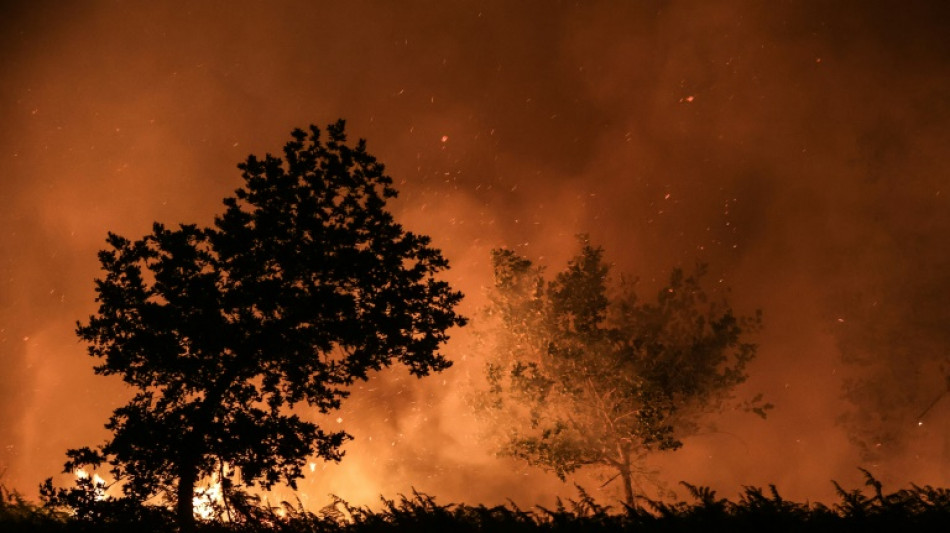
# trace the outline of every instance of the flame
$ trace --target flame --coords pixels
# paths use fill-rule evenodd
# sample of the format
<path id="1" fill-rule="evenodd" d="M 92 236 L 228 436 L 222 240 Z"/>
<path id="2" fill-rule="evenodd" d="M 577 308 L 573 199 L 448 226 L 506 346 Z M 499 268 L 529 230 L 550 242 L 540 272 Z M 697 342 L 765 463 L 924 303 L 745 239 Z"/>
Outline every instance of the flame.
<path id="1" fill-rule="evenodd" d="M 104 479 L 100 477 L 98 473 L 94 473 L 92 477 L 93 486 L 95 491 L 95 499 L 100 502 L 106 498 L 106 483 Z M 74 473 L 78 479 L 87 479 L 90 477 L 88 472 L 82 468 L 77 468 Z"/>
<path id="2" fill-rule="evenodd" d="M 206 487 L 197 489 L 193 498 L 193 507 L 195 516 L 202 520 L 211 520 L 215 518 L 223 502 L 222 486 L 219 474 L 215 471 L 210 478 L 210 484 Z"/>
<path id="3" fill-rule="evenodd" d="M 195 516 L 202 520 L 210 520 L 215 518 L 223 502 L 222 486 L 218 472 L 211 475 L 209 486 L 196 489 L 193 501 Z M 102 502 L 107 496 L 106 481 L 97 473 L 93 473 L 91 477 L 95 492 L 95 499 Z M 77 479 L 90 479 L 90 473 L 83 468 L 78 468 L 73 472 Z"/>

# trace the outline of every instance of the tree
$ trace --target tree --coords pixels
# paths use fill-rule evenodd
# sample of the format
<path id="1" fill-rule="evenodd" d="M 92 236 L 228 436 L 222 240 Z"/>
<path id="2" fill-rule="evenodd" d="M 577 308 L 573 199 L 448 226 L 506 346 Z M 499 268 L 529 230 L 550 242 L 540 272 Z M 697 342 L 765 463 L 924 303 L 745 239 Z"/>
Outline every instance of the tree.
<path id="1" fill-rule="evenodd" d="M 177 519 L 185 530 L 194 526 L 193 498 L 196 482 L 214 473 L 223 475 L 222 486 L 227 490 L 239 476 L 244 483 L 269 488 L 282 481 L 293 487 L 310 456 L 339 461 L 346 432 L 325 430 L 299 416 L 299 403 L 325 413 L 339 407 L 352 382 L 367 379 L 370 372 L 400 361 L 419 377 L 452 364 L 439 352 L 448 328 L 465 324 L 454 309 L 462 296 L 434 276 L 449 265 L 428 237 L 404 231 L 385 206 L 396 194 L 382 164 L 365 151 L 365 141 L 348 146 L 342 120 L 328 127 L 325 142 L 318 127 L 294 131 L 282 158 L 267 155 L 262 161 L 251 155 L 239 167 L 244 181 L 211 228 L 183 225 L 171 230 L 156 222 L 151 234 L 134 241 L 109 233 L 109 249 L 98 254 L 106 277 L 96 281 L 98 311 L 76 329 L 80 338 L 89 343 L 89 354 L 102 361 L 94 369 L 99 375 L 118 375 L 137 392 L 129 403 L 115 411 L 106 426 L 112 433 L 111 439 L 96 449 L 69 450 L 66 471 L 107 463 L 127 498 L 142 502 L 165 492 L 175 495 Z"/>
<path id="2" fill-rule="evenodd" d="M 501 442 L 501 452 L 555 472 L 561 479 L 578 469 L 596 465 L 610 469 L 622 480 L 626 504 L 635 506 L 633 485 L 638 463 L 650 452 L 679 449 L 683 438 L 695 431 L 701 414 L 721 409 L 732 397 L 733 388 L 747 379 L 746 367 L 756 354 L 757 347 L 744 339 L 762 325 L 760 312 L 751 317 L 737 317 L 725 299 L 711 301 L 699 283 L 706 269 L 700 265 L 692 275 L 676 268 L 654 303 L 640 302 L 628 285 L 615 294 L 608 287 L 608 267 L 603 260 L 603 249 L 592 247 L 584 238 L 579 253 L 549 282 L 529 260 L 507 249 L 493 250 L 494 283 L 489 292 L 488 317 L 494 326 L 486 374 L 489 388 L 479 395 L 477 405 L 492 418 Z M 770 406 L 758 396 L 745 406 L 763 417 Z"/>

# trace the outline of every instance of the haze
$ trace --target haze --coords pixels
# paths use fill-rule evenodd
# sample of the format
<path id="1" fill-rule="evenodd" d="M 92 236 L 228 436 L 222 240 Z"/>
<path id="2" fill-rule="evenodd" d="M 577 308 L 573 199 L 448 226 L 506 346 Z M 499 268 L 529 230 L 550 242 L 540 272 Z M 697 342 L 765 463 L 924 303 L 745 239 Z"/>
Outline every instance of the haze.
<path id="1" fill-rule="evenodd" d="M 950 348 L 950 51 L 950 8 L 945 2 L 792 2 L 777 2 L 277 2 L 32 2 L 4 7 L 0 37 L 0 162 L 0 482 L 33 498 L 39 481 L 60 471 L 66 448 L 99 443 L 108 414 L 129 395 L 119 382 L 97 377 L 73 330 L 95 308 L 93 283 L 107 230 L 138 238 L 156 221 L 208 224 L 241 179 L 235 165 L 250 154 L 279 153 L 292 128 L 347 119 L 350 136 L 365 138 L 402 193 L 392 208 L 410 230 L 429 234 L 453 264 L 445 278 L 467 295 L 463 311 L 472 316 L 482 304 L 491 247 L 507 246 L 556 271 L 574 250 L 577 232 L 604 246 L 615 274 L 638 276 L 647 297 L 673 266 L 709 262 L 712 281 L 730 286 L 737 311 L 764 310 L 765 323 L 747 391 L 762 391 L 776 407 L 767 420 L 726 412 L 715 431 L 689 440 L 681 451 L 657 459 L 664 480 L 709 484 L 730 496 L 743 486 L 775 483 L 788 498 L 828 499 L 833 478 L 856 487 L 866 466 L 889 486 L 950 483 L 950 397 L 925 408 L 946 391 Z M 441 502 L 543 504 L 574 489 L 537 470 L 494 456 L 478 441 L 461 390 L 481 369 L 462 330 L 447 347 L 457 366 L 422 382 L 397 369 L 365 384 L 329 424 L 340 424 L 355 436 L 341 465 L 316 464 L 301 486 L 304 500 L 318 505 L 331 492 L 361 504 L 415 488 L 438 495 Z M 616 498 L 610 485 L 595 494 Z"/>

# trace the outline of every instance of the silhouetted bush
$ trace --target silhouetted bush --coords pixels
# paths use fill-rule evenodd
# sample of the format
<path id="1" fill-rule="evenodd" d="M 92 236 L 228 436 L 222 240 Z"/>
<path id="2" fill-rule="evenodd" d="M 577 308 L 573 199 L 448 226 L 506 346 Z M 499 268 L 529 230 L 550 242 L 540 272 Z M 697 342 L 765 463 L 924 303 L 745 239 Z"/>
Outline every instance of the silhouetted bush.
<path id="1" fill-rule="evenodd" d="M 526 511 L 511 503 L 493 507 L 437 503 L 436 497 L 416 491 L 393 500 L 383 498 L 380 510 L 354 506 L 339 498 L 317 512 L 306 511 L 300 502 L 269 506 L 249 496 L 241 509 L 233 509 L 232 521 L 199 522 L 199 533 L 301 533 L 482 532 L 557 533 L 604 532 L 671 533 L 705 531 L 759 532 L 924 531 L 950 531 L 950 489 L 916 485 L 891 493 L 884 493 L 880 482 L 865 470 L 866 489 L 847 490 L 835 483 L 839 500 L 830 506 L 820 503 L 801 503 L 783 499 L 773 484 L 766 489 L 748 485 L 735 501 L 718 497 L 712 488 L 684 483 L 691 501 L 664 502 L 641 498 L 641 507 L 600 505 L 580 486 L 578 499 L 557 500 L 554 509 L 539 507 Z M 0 487 L 0 530 L 5 533 L 34 532 L 172 532 L 176 530 L 166 509 L 133 510 L 115 502 L 103 503 L 94 514 L 78 515 L 63 508 L 64 500 L 41 508 L 24 501 L 20 496 Z"/>

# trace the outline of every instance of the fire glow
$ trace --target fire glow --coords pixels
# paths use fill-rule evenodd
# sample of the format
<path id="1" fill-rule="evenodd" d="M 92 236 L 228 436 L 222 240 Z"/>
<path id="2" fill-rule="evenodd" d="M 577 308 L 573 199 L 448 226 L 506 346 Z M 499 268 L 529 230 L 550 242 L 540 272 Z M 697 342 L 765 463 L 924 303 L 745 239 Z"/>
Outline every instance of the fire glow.
<path id="1" fill-rule="evenodd" d="M 901 7 L 783 5 L 765 10 L 738 4 L 673 3 L 658 12 L 650 2 L 619 6 L 480 6 L 279 10 L 250 2 L 223 14 L 211 6 L 193 5 L 187 17 L 159 5 L 74 6 L 61 14 L 26 6 L 5 13 L 3 108 L 10 128 L 0 141 L 5 168 L 0 259 L 0 481 L 31 496 L 38 482 L 61 469 L 64 448 L 103 439 L 102 423 L 129 391 L 92 373 L 73 332 L 74 321 L 90 313 L 96 253 L 107 231 L 139 236 L 155 221 L 208 223 L 237 181 L 234 164 L 250 152 L 274 151 L 276 138 L 289 126 L 344 117 L 385 163 L 400 191 L 397 218 L 408 228 L 431 236 L 453 264 L 449 280 L 467 294 L 466 314 L 483 307 L 490 249 L 506 245 L 552 269 L 564 263 L 577 233 L 590 232 L 615 264 L 649 293 L 668 266 L 707 262 L 744 305 L 763 306 L 766 318 L 750 386 L 773 395 L 776 412 L 761 426 L 726 412 L 716 432 L 695 436 L 677 453 L 655 459 L 665 481 L 701 480 L 724 490 L 776 482 L 790 497 L 826 499 L 834 495 L 828 479 L 860 484 L 859 465 L 870 465 L 892 487 L 911 481 L 941 485 L 950 481 L 947 423 L 950 401 L 921 412 L 945 386 L 950 307 L 946 305 L 950 214 L 947 189 L 950 114 L 942 88 L 950 85 L 944 11 L 927 2 Z M 536 469 L 495 457 L 482 441 L 461 391 L 484 363 L 473 355 L 471 333 L 455 333 L 449 348 L 455 366 L 433 382 L 414 382 L 398 369 L 385 370 L 321 423 L 354 434 L 341 464 L 307 460 L 299 495 L 318 507 L 330 492 L 362 505 L 418 486 L 448 501 L 549 503 L 572 488 Z M 206 482 L 201 513 L 210 513 L 221 496 L 220 482 Z M 597 496 L 615 498 L 614 483 Z M 116 490 L 93 473 L 93 484 Z M 260 20 L 274 31 L 258 32 Z"/>

